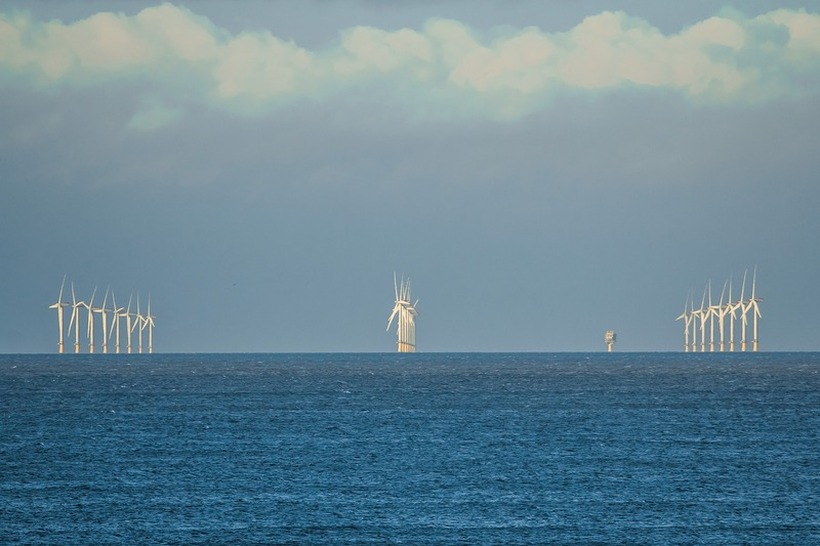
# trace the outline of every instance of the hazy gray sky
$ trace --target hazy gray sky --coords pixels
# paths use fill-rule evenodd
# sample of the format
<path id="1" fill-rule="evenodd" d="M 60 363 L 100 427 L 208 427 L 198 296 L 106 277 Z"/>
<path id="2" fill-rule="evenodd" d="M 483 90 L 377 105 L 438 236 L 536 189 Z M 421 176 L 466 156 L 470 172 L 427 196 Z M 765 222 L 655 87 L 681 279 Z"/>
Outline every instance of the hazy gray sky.
<path id="1" fill-rule="evenodd" d="M 709 279 L 717 301 L 724 281 L 733 277 L 736 298 L 745 268 L 758 267 L 761 350 L 820 350 L 820 214 L 820 5 L 814 2 L 742 1 L 721 7 L 716 2 L 594 1 L 326 1 L 77 2 L 0 2 L 0 223 L 0 352 L 54 352 L 57 338 L 55 302 L 64 273 L 83 300 L 110 287 L 121 305 L 138 292 L 143 309 L 151 296 L 156 351 L 393 351 L 396 334 L 384 331 L 392 305 L 392 272 L 409 275 L 418 304 L 417 343 L 422 351 L 601 351 L 606 328 L 619 332 L 618 350 L 681 350 L 683 325 L 676 320 L 691 289 L 698 302 Z"/>

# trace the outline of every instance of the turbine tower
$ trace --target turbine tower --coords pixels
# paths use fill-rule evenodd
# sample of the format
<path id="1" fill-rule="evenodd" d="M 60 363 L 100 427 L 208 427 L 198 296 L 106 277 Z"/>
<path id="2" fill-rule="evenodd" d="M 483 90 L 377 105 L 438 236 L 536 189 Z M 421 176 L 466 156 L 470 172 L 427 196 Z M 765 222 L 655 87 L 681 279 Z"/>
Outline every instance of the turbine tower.
<path id="1" fill-rule="evenodd" d="M 415 352 L 416 348 L 415 341 L 415 318 L 418 314 L 415 308 L 418 302 L 418 300 L 413 304 L 410 303 L 410 283 L 409 279 L 405 280 L 403 276 L 400 285 L 397 284 L 396 274 L 394 272 L 394 286 L 395 302 L 394 307 L 388 321 L 386 330 L 389 331 L 394 318 L 398 317 L 397 322 L 397 348 L 398 352 Z"/>
<path id="2" fill-rule="evenodd" d="M 60 354 L 64 353 L 64 312 L 63 308 L 71 305 L 67 302 L 63 302 L 62 299 L 64 284 L 66 276 L 64 275 L 61 285 L 57 301 L 48 307 L 57 310 L 58 334 L 58 353 Z"/>

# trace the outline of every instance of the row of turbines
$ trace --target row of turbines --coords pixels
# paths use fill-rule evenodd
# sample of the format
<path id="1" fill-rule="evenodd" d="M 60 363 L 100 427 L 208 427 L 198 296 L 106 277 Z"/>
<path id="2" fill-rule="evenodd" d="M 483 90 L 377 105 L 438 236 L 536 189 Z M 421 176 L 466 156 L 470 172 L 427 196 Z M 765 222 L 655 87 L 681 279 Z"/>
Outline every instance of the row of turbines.
<path id="1" fill-rule="evenodd" d="M 393 309 L 389 317 L 386 330 L 389 330 L 394 319 L 397 317 L 397 346 L 398 352 L 406 352 L 411 353 L 416 351 L 415 332 L 415 318 L 418 314 L 416 307 L 418 300 L 414 303 L 411 303 L 410 287 L 410 279 L 406 279 L 402 276 L 400 284 L 397 283 L 396 274 L 394 272 L 394 287 L 395 301 Z"/>
<path id="2" fill-rule="evenodd" d="M 136 299 L 136 312 L 131 311 L 133 293 L 129 298 L 127 307 L 118 307 L 113 292 L 107 289 L 101 305 L 95 306 L 94 301 L 97 291 L 96 286 L 89 301 L 78 301 L 75 294 L 73 280 L 71 284 L 71 302 L 63 301 L 65 275 L 61 284 L 57 301 L 48 308 L 57 310 L 58 342 L 57 352 L 61 354 L 65 352 L 65 337 L 70 337 L 74 332 L 74 353 L 81 353 L 80 334 L 81 314 L 84 310 L 86 318 L 85 327 L 88 353 L 95 353 L 95 315 L 100 317 L 102 339 L 101 352 L 108 353 L 110 337 L 114 336 L 114 353 L 121 353 L 121 323 L 125 320 L 126 353 L 135 352 L 132 344 L 132 335 L 136 329 L 138 342 L 136 352 L 144 353 L 143 331 L 147 329 L 147 353 L 153 353 L 153 330 L 155 326 L 154 317 L 151 313 L 150 295 L 148 301 L 147 314 L 143 315 L 140 310 L 139 294 Z M 65 308 L 70 308 L 71 312 L 68 329 L 65 329 Z M 107 306 L 110 294 L 112 306 Z"/>
<path id="3" fill-rule="evenodd" d="M 735 352 L 735 322 L 739 313 L 741 337 L 740 344 L 740 351 L 744 352 L 750 349 L 754 352 L 758 351 L 759 344 L 758 335 L 758 319 L 762 317 L 758 303 L 764 299 L 756 295 L 756 266 L 753 273 L 750 298 L 744 299 L 745 289 L 748 270 L 744 271 L 741 293 L 737 301 L 732 300 L 732 280 L 725 281 L 718 304 L 712 304 L 711 280 L 707 283 L 699 310 L 694 308 L 693 296 L 691 291 L 685 304 L 683 313 L 675 319 L 682 320 L 684 325 L 684 352 L 691 352 L 706 352 L 716 351 L 715 338 L 715 330 L 717 325 L 718 337 L 717 351 Z M 747 342 L 748 314 L 751 314 L 753 324 L 751 346 Z M 728 346 L 725 341 L 725 331 L 728 323 Z"/>

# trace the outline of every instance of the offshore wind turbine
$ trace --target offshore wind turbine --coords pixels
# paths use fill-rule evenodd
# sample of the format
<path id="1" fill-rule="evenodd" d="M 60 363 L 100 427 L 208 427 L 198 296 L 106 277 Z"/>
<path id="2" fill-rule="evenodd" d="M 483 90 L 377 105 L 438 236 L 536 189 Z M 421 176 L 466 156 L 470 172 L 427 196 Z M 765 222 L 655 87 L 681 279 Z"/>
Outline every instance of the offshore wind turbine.
<path id="1" fill-rule="evenodd" d="M 729 352 L 734 352 L 734 323 L 736 318 L 735 313 L 735 307 L 732 301 L 732 278 L 730 275 L 729 286 L 729 291 L 727 299 L 727 306 L 726 304 L 727 312 L 730 317 Z"/>
<path id="2" fill-rule="evenodd" d="M 133 292 L 129 295 L 129 300 L 125 316 L 126 316 L 127 342 L 127 353 L 130 354 L 132 353 L 132 333 L 133 329 L 132 322 L 132 313 L 130 312 L 131 304 L 133 296 Z"/>
<path id="3" fill-rule="evenodd" d="M 716 306 L 712 304 L 712 300 L 711 279 L 708 282 L 708 298 L 709 304 L 707 310 L 707 314 L 709 322 L 710 337 L 709 350 L 710 352 L 714 352 L 715 348 L 714 331 L 714 317 L 717 316 L 717 310 Z"/>
<path id="4" fill-rule="evenodd" d="M 143 323 L 141 327 L 141 330 L 147 327 L 148 329 L 148 354 L 153 353 L 153 349 L 152 336 L 154 325 L 154 317 L 151 313 L 151 306 L 150 295 L 149 293 L 147 315 L 142 318 Z"/>
<path id="5" fill-rule="evenodd" d="M 111 286 L 107 287 L 103 303 L 101 307 L 95 308 L 94 307 L 93 311 L 101 315 L 103 344 L 103 352 L 104 354 L 108 353 L 108 323 L 107 314 L 110 309 L 107 309 L 107 299 L 110 291 L 110 287 Z"/>
<path id="6" fill-rule="evenodd" d="M 690 312 L 692 321 L 692 333 L 691 352 L 697 352 L 697 333 L 698 329 L 697 324 L 699 321 L 701 311 L 699 308 L 698 310 L 694 309 L 694 302 L 692 297 Z"/>
<path id="7" fill-rule="evenodd" d="M 402 276 L 400 287 L 397 283 L 396 275 L 394 271 L 394 290 L 395 300 L 394 307 L 389 318 L 386 330 L 389 330 L 395 317 L 397 317 L 397 348 L 398 352 L 415 352 L 416 348 L 415 341 L 415 318 L 417 314 L 415 307 L 419 301 L 417 299 L 414 305 L 410 303 L 410 283 L 409 279 L 405 280 Z"/>
<path id="8" fill-rule="evenodd" d="M 140 304 L 139 293 L 137 293 L 137 310 L 134 323 L 132 329 L 139 326 L 138 331 L 138 353 L 142 354 L 143 350 L 143 341 L 142 332 L 143 328 L 142 324 L 143 320 L 143 317 L 140 312 Z"/>
<path id="9" fill-rule="evenodd" d="M 75 354 L 80 352 L 79 335 L 79 308 L 85 305 L 84 301 L 79 303 L 76 299 L 73 280 L 71 285 L 72 297 L 72 313 L 68 331 L 70 336 L 71 329 L 74 327 L 75 336 L 74 349 Z"/>
<path id="10" fill-rule="evenodd" d="M 701 338 L 700 351 L 705 353 L 706 349 L 706 324 L 709 317 L 708 309 L 704 307 L 706 300 L 707 290 L 705 289 L 703 294 L 701 306 L 698 313 L 698 317 L 700 325 L 701 334 Z"/>
<path id="11" fill-rule="evenodd" d="M 694 320 L 694 316 L 693 312 L 690 312 L 688 308 L 692 306 L 692 291 L 690 291 L 685 302 L 683 313 L 675 320 L 683 320 L 684 328 L 684 352 L 689 352 L 690 327 Z"/>
<path id="12" fill-rule="evenodd" d="M 115 296 L 112 291 L 112 303 L 113 307 L 112 312 L 113 314 L 111 330 L 109 334 L 109 339 L 116 329 L 115 346 L 115 353 L 120 354 L 120 328 L 121 318 L 125 316 L 121 312 L 125 309 L 121 307 L 117 307 Z"/>
<path id="13" fill-rule="evenodd" d="M 724 353 L 725 347 L 725 318 L 731 309 L 730 300 L 724 307 L 723 301 L 727 285 L 729 281 L 725 281 L 721 294 L 719 303 L 716 311 L 718 319 L 719 329 L 719 351 Z"/>
<path id="14" fill-rule="evenodd" d="M 66 275 L 64 275 L 61 285 L 57 301 L 48 307 L 57 310 L 58 334 L 58 353 L 60 354 L 64 353 L 64 312 L 63 308 L 69 306 L 69 302 L 63 302 L 62 299 Z"/>
<path id="15" fill-rule="evenodd" d="M 95 353 L 94 340 L 94 328 L 93 311 L 94 313 L 93 303 L 96 292 L 96 286 L 95 286 L 90 302 L 81 304 L 87 309 L 87 336 L 89 343 L 89 353 Z"/>
<path id="16" fill-rule="evenodd" d="M 747 310 L 753 310 L 752 316 L 753 320 L 753 328 L 752 351 L 757 353 L 758 349 L 758 318 L 762 317 L 759 309 L 758 302 L 763 300 L 755 296 L 756 278 L 756 266 L 754 267 L 751 295 L 750 299 L 744 311 L 744 315 Z"/>

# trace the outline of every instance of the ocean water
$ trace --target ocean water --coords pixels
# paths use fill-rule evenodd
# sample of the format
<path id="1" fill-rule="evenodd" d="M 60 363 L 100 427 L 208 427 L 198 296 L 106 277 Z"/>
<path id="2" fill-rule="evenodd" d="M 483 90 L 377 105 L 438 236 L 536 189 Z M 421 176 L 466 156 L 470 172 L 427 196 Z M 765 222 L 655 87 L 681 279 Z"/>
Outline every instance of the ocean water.
<path id="1" fill-rule="evenodd" d="M 696 354 L 380 354 L 0 355 L 0 544 L 820 544 L 820 353 Z"/>

